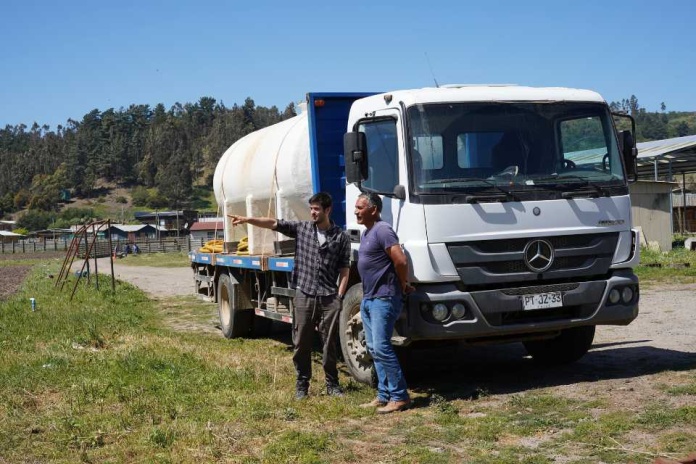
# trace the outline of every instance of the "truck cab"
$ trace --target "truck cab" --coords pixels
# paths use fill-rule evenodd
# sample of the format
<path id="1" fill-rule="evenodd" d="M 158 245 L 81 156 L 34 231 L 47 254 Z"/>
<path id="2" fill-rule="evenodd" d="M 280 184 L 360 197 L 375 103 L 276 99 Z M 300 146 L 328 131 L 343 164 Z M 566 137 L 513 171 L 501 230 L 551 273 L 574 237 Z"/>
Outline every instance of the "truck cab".
<path id="1" fill-rule="evenodd" d="M 406 301 L 392 341 L 400 346 L 428 340 L 457 340 L 469 343 L 522 342 L 536 360 L 549 363 L 571 362 L 581 357 L 591 347 L 596 324 L 629 324 L 638 314 L 639 284 L 632 269 L 639 261 L 638 231 L 632 229 L 628 182 L 635 171 L 636 150 L 631 131 L 617 133 L 609 107 L 599 94 L 587 90 L 509 86 L 448 86 L 379 94 L 354 101 L 348 119 L 348 132 L 344 138 L 346 174 L 346 229 L 357 251 L 362 231 L 350 209 L 362 191 L 376 192 L 383 196 L 382 218 L 393 226 L 409 259 L 410 279 L 416 290 Z M 346 297 L 340 333 L 347 365 L 355 377 L 367 381 L 372 365 L 362 339 L 359 315 L 360 285 L 355 284 Z"/>

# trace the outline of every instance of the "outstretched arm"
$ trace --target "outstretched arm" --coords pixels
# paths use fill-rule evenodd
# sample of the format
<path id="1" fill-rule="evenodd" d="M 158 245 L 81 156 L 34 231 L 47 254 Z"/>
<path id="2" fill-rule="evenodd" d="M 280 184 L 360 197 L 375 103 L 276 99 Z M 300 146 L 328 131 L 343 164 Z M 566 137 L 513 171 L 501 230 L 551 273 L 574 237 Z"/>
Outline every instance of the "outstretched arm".
<path id="1" fill-rule="evenodd" d="M 232 219 L 232 225 L 234 226 L 247 223 L 252 225 L 258 227 L 269 229 L 276 229 L 277 225 L 277 220 L 273 218 L 265 217 L 261 217 L 257 218 L 235 215 L 228 215 L 228 217 Z"/>

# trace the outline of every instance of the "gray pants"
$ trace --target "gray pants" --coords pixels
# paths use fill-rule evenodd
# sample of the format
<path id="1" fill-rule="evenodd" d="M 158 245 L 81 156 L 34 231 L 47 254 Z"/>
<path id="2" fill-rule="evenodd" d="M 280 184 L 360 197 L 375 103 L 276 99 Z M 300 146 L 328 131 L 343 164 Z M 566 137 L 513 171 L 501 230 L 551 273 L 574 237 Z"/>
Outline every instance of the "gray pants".
<path id="1" fill-rule="evenodd" d="M 327 384 L 338 385 L 337 355 L 336 350 L 336 339 L 340 310 L 342 305 L 340 300 L 335 295 L 320 297 L 311 296 L 297 291 L 294 301 L 293 334 L 294 353 L 293 360 L 297 375 L 298 385 L 307 386 L 312 376 L 311 357 L 313 345 L 315 327 L 318 327 L 321 337 L 323 353 L 322 362 Z"/>

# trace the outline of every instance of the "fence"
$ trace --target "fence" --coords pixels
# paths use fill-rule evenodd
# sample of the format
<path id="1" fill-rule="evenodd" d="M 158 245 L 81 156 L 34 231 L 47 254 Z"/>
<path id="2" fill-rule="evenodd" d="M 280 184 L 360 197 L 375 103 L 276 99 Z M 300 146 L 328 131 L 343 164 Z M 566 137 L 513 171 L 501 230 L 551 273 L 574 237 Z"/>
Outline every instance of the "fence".
<path id="1" fill-rule="evenodd" d="M 188 236 L 178 238 L 138 239 L 133 242 L 122 240 L 112 240 L 112 247 L 123 251 L 126 245 L 135 243 L 138 247 L 140 253 L 179 252 L 195 249 L 205 244 L 206 240 L 200 239 L 192 239 Z M 0 254 L 29 253 L 54 252 L 67 252 L 71 243 L 70 239 L 32 239 L 7 242 L 0 242 Z M 109 248 L 109 243 L 107 239 L 98 239 L 91 255 L 106 256 L 115 250 Z M 84 256 L 85 242 L 80 244 L 79 255 Z"/>

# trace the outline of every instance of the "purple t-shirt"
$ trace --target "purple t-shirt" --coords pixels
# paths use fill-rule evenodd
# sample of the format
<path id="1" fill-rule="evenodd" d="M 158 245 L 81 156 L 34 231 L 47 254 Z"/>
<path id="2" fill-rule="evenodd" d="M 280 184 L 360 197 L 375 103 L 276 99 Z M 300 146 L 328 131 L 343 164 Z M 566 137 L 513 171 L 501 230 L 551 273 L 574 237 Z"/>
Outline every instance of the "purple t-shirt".
<path id="1" fill-rule="evenodd" d="M 389 224 L 383 221 L 377 221 L 372 228 L 363 232 L 358 253 L 358 260 L 357 267 L 362 280 L 364 298 L 392 297 L 399 294 L 400 287 L 393 262 L 385 250 L 399 243 L 397 235 Z"/>

